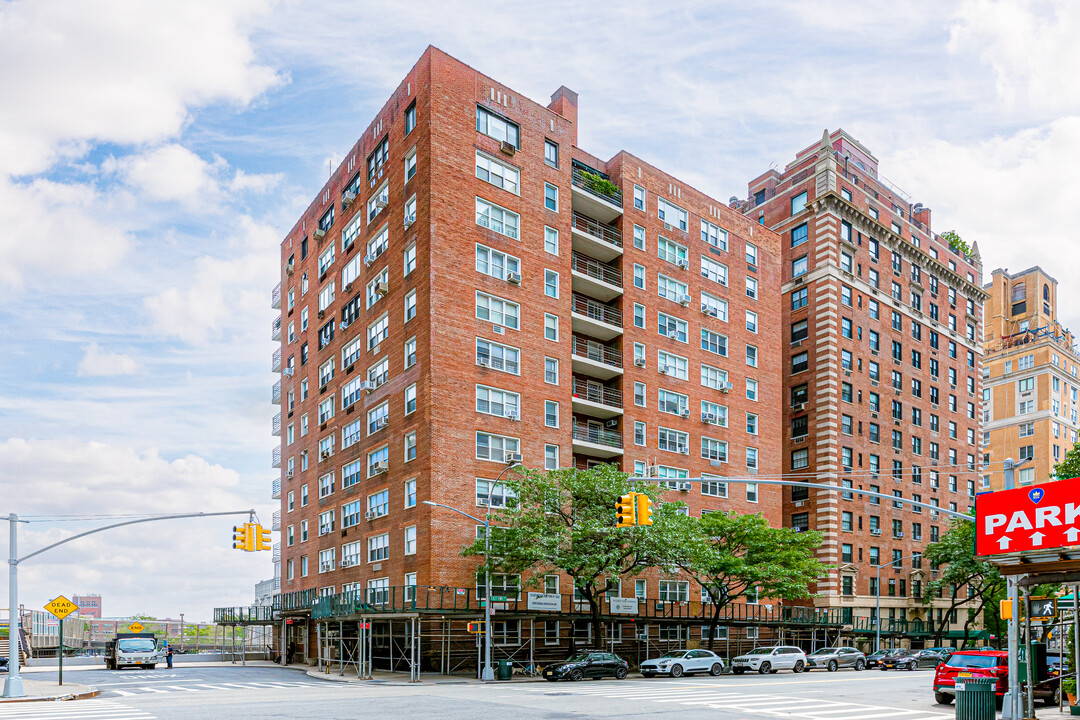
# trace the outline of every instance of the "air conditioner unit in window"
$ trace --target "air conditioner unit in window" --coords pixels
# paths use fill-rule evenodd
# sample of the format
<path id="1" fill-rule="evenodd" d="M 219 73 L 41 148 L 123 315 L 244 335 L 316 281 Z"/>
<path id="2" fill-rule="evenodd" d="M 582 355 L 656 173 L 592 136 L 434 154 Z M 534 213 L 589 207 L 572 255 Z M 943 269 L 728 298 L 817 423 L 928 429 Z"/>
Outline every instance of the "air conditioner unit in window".
<path id="1" fill-rule="evenodd" d="M 690 412 L 688 408 L 686 408 L 681 411 L 681 416 L 684 418 L 689 418 L 690 414 Z"/>
<path id="2" fill-rule="evenodd" d="M 672 226 L 670 224 L 665 221 L 663 224 L 664 225 L 664 229 L 668 231 L 672 230 Z"/>
<path id="3" fill-rule="evenodd" d="M 508 272 L 507 275 L 507 281 L 513 284 L 520 284 L 521 280 L 521 275 L 516 272 Z"/>
<path id="4" fill-rule="evenodd" d="M 388 283 L 384 282 L 378 282 L 375 286 L 375 293 L 380 296 L 384 296 L 389 293 L 389 288 Z"/>
<path id="5" fill-rule="evenodd" d="M 283 376 L 290 377 L 294 375 L 294 369 L 291 367 L 285 367 L 282 372 Z"/>
<path id="6" fill-rule="evenodd" d="M 683 269 L 689 269 L 689 264 L 688 260 L 680 258 L 676 262 L 677 266 Z"/>
<path id="7" fill-rule="evenodd" d="M 352 291 L 351 290 L 354 284 L 352 282 L 346 283 L 343 287 L 343 291 L 346 292 Z"/>
<path id="8" fill-rule="evenodd" d="M 344 330 L 348 328 L 350 324 L 349 321 L 342 321 L 339 327 L 340 330 Z"/>
<path id="9" fill-rule="evenodd" d="M 382 199 L 377 199 L 375 203 L 375 207 L 380 210 L 385 209 L 388 205 L 387 201 Z"/>
<path id="10" fill-rule="evenodd" d="M 478 357 L 476 361 L 477 364 L 483 367 L 491 367 L 490 358 L 486 357 Z"/>
<path id="11" fill-rule="evenodd" d="M 730 392 L 733 387 L 732 383 L 728 382 L 724 382 L 719 388 L 719 392 L 726 394 Z"/>
<path id="12" fill-rule="evenodd" d="M 684 307 L 688 307 L 692 300 L 691 295 L 681 295 L 678 299 L 679 304 Z"/>
<path id="13" fill-rule="evenodd" d="M 364 257 L 364 261 L 365 265 L 369 266 L 376 260 L 378 256 L 374 253 L 370 253 Z"/>
<path id="14" fill-rule="evenodd" d="M 368 391 L 369 393 L 375 389 L 375 384 L 369 380 L 365 380 L 360 383 L 359 389 Z"/>
<path id="15" fill-rule="evenodd" d="M 490 500 L 487 498 L 478 498 L 477 503 L 479 506 L 486 507 L 490 505 Z"/>
<path id="16" fill-rule="evenodd" d="M 388 471 L 388 463 L 384 461 L 374 463 L 371 468 L 372 474 L 379 474 L 384 473 Z"/>
<path id="17" fill-rule="evenodd" d="M 635 358 L 634 363 L 635 366 L 643 368 L 646 366 L 646 360 L 643 358 Z"/>
<path id="18" fill-rule="evenodd" d="M 715 424 L 719 422 L 719 416 L 715 414 L 711 413 L 702 413 L 702 421 L 706 423 Z"/>
<path id="19" fill-rule="evenodd" d="M 414 224 L 415 220 L 415 218 L 411 217 L 405 219 L 404 224 L 404 229 L 408 229 Z"/>
<path id="20" fill-rule="evenodd" d="M 380 417 L 375 420 L 373 424 L 374 430 L 379 430 L 387 426 L 389 420 L 385 417 Z"/>
<path id="21" fill-rule="evenodd" d="M 905 535 L 903 531 L 900 532 L 895 534 L 896 539 L 902 539 L 906 536 Z"/>
<path id="22" fill-rule="evenodd" d="M 320 572 L 329 572 L 333 570 L 333 563 L 320 563 Z"/>
<path id="23" fill-rule="evenodd" d="M 509 156 L 515 155 L 517 148 L 515 144 L 504 140 L 501 144 L 500 149 L 501 152 Z"/>
<path id="24" fill-rule="evenodd" d="M 689 492 L 692 488 L 692 483 L 688 482 L 680 482 L 678 488 L 681 492 Z"/>
<path id="25" fill-rule="evenodd" d="M 317 313 L 317 315 L 319 319 L 323 319 L 325 316 L 325 311 L 324 309 L 320 309 Z"/>
<path id="26" fill-rule="evenodd" d="M 356 198 L 356 194 L 353 192 L 345 192 L 342 196 L 342 207 L 345 208 L 349 206 Z"/>
<path id="27" fill-rule="evenodd" d="M 365 520 L 370 521 L 378 517 L 377 513 L 370 510 L 365 512 Z"/>
<path id="28" fill-rule="evenodd" d="M 663 365 L 662 365 L 658 368 L 658 372 L 662 374 L 668 374 L 668 367 Z"/>
<path id="29" fill-rule="evenodd" d="M 873 536 L 880 536 L 882 532 L 881 529 L 871 529 L 869 533 Z"/>
<path id="30" fill-rule="evenodd" d="M 807 403 L 805 402 L 792 403 L 792 409 L 796 411 L 800 411 L 805 409 Z"/>
<path id="31" fill-rule="evenodd" d="M 504 417 L 513 421 L 517 421 L 520 419 L 518 411 L 507 411 L 504 416 Z"/>
<path id="32" fill-rule="evenodd" d="M 326 233 L 324 229 L 318 228 L 312 234 L 316 240 L 320 240 L 325 237 Z"/>
<path id="33" fill-rule="evenodd" d="M 709 305 L 705 304 L 701 304 L 701 313 L 715 317 L 718 317 L 718 312 L 713 308 Z"/>
<path id="34" fill-rule="evenodd" d="M 286 274 L 290 276 L 294 273 L 295 269 L 294 267 L 294 263 L 290 262 L 285 265 L 285 270 Z"/>
<path id="35" fill-rule="evenodd" d="M 605 427 L 610 428 L 616 428 L 618 425 L 618 419 L 613 418 L 605 421 Z"/>
<path id="36" fill-rule="evenodd" d="M 293 471 L 287 471 L 285 474 L 285 478 L 286 480 L 291 479 L 295 476 L 294 475 Z"/>
<path id="37" fill-rule="evenodd" d="M 329 459 L 331 456 L 331 452 L 325 450 L 320 452 L 320 460 L 324 461 Z"/>
<path id="38" fill-rule="evenodd" d="M 339 563 L 339 567 L 343 568 L 350 567 L 353 565 L 353 561 L 343 558 Z"/>
<path id="39" fill-rule="evenodd" d="M 514 453 L 508 452 L 504 454 L 504 462 L 508 464 L 511 463 L 521 463 L 522 459 L 522 455 L 519 453 Z"/>

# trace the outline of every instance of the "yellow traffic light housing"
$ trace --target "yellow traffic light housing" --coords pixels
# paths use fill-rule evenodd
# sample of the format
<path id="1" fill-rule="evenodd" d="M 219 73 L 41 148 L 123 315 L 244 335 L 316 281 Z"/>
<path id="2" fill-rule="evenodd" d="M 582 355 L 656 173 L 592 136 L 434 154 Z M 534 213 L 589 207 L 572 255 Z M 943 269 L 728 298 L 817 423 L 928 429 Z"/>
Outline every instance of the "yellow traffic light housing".
<path id="1" fill-rule="evenodd" d="M 1013 618 L 1012 605 L 1011 600 L 999 600 L 999 615 L 1001 620 L 1008 620 Z"/>
<path id="2" fill-rule="evenodd" d="M 635 499 L 636 493 L 631 492 L 620 497 L 616 503 L 617 519 L 617 523 L 616 527 L 633 527 L 636 523 L 636 514 Z"/>
<path id="3" fill-rule="evenodd" d="M 467 623 L 467 631 L 472 634 L 478 634 L 483 632 L 483 628 L 484 624 L 483 621 L 472 621 Z"/>
<path id="4" fill-rule="evenodd" d="M 253 527 L 251 523 L 246 523 L 241 526 L 233 526 L 234 535 L 233 548 L 251 552 L 254 548 Z"/>
<path id="5" fill-rule="evenodd" d="M 652 515 L 651 500 L 647 494 L 643 493 L 635 493 L 636 509 L 636 524 L 642 526 L 648 526 L 652 525 Z"/>
<path id="6" fill-rule="evenodd" d="M 255 544 L 254 550 L 259 551 L 272 549 L 272 547 L 270 531 L 265 529 L 260 525 L 256 524 L 253 525 Z"/>

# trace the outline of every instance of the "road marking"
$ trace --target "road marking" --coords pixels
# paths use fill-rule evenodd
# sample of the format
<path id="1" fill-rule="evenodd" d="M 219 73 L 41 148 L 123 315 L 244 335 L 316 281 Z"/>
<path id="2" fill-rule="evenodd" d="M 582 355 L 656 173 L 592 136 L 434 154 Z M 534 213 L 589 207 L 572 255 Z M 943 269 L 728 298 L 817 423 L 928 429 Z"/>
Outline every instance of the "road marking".
<path id="1" fill-rule="evenodd" d="M 94 683 L 95 687 L 108 687 L 120 685 L 143 685 L 167 683 L 172 683 L 177 681 L 175 680 L 163 680 L 145 681 L 117 682 L 113 683 Z M 184 679 L 185 682 L 197 682 L 201 679 L 196 678 Z"/>
<path id="2" fill-rule="evenodd" d="M 14 703 L 0 705 L 0 718 L 17 720 L 155 720 L 155 716 L 142 710 L 106 700 L 61 701 L 50 703 Z"/>

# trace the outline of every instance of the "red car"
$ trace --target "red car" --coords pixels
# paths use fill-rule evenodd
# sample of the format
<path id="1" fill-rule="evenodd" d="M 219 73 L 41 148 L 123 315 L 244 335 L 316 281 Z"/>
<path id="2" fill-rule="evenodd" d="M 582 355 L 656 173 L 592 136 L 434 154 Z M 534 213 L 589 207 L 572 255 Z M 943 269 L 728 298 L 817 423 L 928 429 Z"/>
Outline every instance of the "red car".
<path id="1" fill-rule="evenodd" d="M 955 684 L 957 680 L 985 677 L 996 678 L 995 692 L 999 703 L 1008 689 L 1008 655 L 1007 651 L 991 650 L 958 650 L 947 661 L 937 665 L 933 686 L 936 701 L 941 704 L 951 704 L 955 696 Z M 1055 678 L 1036 682 L 1034 697 L 1042 701 L 1047 705 L 1057 705 L 1059 701 L 1060 682 Z"/>

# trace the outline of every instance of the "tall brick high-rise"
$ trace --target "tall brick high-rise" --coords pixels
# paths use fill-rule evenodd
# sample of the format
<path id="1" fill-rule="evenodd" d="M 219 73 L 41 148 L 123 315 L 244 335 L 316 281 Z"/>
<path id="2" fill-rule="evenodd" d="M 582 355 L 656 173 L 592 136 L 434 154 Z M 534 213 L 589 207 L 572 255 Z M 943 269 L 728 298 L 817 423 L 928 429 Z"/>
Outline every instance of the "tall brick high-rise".
<path id="1" fill-rule="evenodd" d="M 458 622 L 479 616 L 476 559 L 459 556 L 478 528 L 459 515 L 423 504 L 432 499 L 477 515 L 503 503 L 507 463 L 550 468 L 614 462 L 627 471 L 663 478 L 694 515 L 720 509 L 763 514 L 774 526 L 782 522 L 781 493 L 776 487 L 723 483 L 723 476 L 781 473 L 781 267 L 778 235 L 625 151 L 604 162 L 577 147 L 577 94 L 561 87 L 545 107 L 433 48 L 427 49 L 281 244 L 283 281 L 275 293 L 281 348 L 274 361 L 283 374 L 273 396 L 281 403 L 275 461 L 280 464 L 281 612 L 296 617 L 286 641 L 311 656 L 315 634 L 306 618 L 353 622 L 370 614 L 375 646 L 394 647 L 407 619 L 423 637 L 425 663 L 445 670 L 458 651 L 475 663 L 475 646 Z M 493 634 L 500 645 L 562 654 L 572 632 L 578 644 L 591 640 L 567 578 L 552 575 L 529 589 L 562 595 L 558 611 L 532 609 L 518 578 L 495 577 Z M 629 654 L 700 636 L 702 609 L 697 585 L 652 573 L 627 582 L 614 595 L 639 601 L 633 633 L 614 619 L 606 642 Z M 776 630 L 781 609 L 763 604 L 733 623 L 729 642 L 747 644 Z M 716 480 L 691 486 L 680 479 L 711 474 Z"/>
<path id="2" fill-rule="evenodd" d="M 825 533 L 820 559 L 839 568 L 819 586 L 815 606 L 839 609 L 858 631 L 861 617 L 874 617 L 879 577 L 883 628 L 921 647 L 940 624 L 951 602 L 947 593 L 928 607 L 921 602 L 922 588 L 937 572 L 922 562 L 921 551 L 949 528 L 949 518 L 938 511 L 860 495 L 860 488 L 961 512 L 971 506 L 979 474 L 983 288 L 978 250 L 966 257 L 931 230 L 930 209 L 909 199 L 879 176 L 877 159 L 862 144 L 840 129 L 805 149 L 782 171 L 771 170 L 750 182 L 748 201 L 732 203 L 749 217 L 781 235 L 784 390 L 784 474 L 841 483 L 854 491 L 844 494 L 795 488 L 784 490 L 785 524 Z"/>

